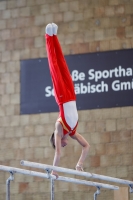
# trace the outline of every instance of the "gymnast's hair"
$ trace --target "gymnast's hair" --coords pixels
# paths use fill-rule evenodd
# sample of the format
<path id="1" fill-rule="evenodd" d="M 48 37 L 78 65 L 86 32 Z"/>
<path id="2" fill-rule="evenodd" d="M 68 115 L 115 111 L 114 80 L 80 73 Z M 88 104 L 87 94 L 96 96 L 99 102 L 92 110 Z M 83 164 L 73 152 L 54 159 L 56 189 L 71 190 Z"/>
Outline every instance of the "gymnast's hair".
<path id="1" fill-rule="evenodd" d="M 50 138 L 50 142 L 53 148 L 55 149 L 55 141 L 54 132 L 53 132 Z"/>

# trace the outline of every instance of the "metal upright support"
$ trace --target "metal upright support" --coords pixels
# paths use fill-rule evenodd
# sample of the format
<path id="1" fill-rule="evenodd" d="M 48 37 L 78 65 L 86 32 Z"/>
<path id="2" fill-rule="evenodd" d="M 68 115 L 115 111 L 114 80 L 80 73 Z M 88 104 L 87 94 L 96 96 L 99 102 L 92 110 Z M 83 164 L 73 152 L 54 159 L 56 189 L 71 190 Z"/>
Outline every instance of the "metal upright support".
<path id="1" fill-rule="evenodd" d="M 130 193 L 133 193 L 133 185 L 131 185 L 129 184 L 130 189 Z"/>
<path id="2" fill-rule="evenodd" d="M 97 190 L 94 194 L 94 200 L 97 200 L 97 195 L 101 194 L 100 193 L 100 187 L 97 187 Z"/>
<path id="3" fill-rule="evenodd" d="M 51 200 L 54 200 L 54 179 L 51 178 Z"/>
<path id="4" fill-rule="evenodd" d="M 52 174 L 50 174 L 52 170 L 48 169 L 46 169 L 47 175 L 48 175 L 48 179 L 50 179 L 51 187 L 51 200 L 54 200 L 54 180 L 51 175 Z"/>
<path id="5" fill-rule="evenodd" d="M 14 176 L 13 172 L 10 172 L 10 176 L 6 181 L 6 200 L 10 200 L 10 181 L 14 180 L 14 178 L 13 174 Z"/>

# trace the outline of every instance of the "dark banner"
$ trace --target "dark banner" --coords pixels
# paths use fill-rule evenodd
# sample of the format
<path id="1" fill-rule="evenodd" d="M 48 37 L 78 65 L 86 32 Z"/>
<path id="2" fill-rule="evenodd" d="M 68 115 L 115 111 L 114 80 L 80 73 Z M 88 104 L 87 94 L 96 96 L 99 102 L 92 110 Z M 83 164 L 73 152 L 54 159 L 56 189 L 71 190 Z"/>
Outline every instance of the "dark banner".
<path id="1" fill-rule="evenodd" d="M 99 108 L 121 107 L 126 106 L 133 106 L 133 49 L 128 50 L 124 50 L 85 54 L 65 56 L 74 84 L 75 88 L 75 92 L 77 96 L 77 106 L 78 110 L 94 109 Z M 49 70 L 47 58 L 39 59 L 25 60 L 21 61 L 21 114 L 27 114 L 49 112 L 54 112 L 58 111 L 58 107 L 56 104 L 54 97 L 52 84 Z"/>

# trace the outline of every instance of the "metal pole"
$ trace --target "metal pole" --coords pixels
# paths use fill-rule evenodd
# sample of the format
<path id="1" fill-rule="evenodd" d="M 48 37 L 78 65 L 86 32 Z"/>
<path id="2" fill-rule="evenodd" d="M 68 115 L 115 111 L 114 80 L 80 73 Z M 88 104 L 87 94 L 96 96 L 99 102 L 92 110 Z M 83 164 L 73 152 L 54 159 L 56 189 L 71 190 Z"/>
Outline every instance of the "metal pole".
<path id="1" fill-rule="evenodd" d="M 54 200 L 54 180 L 51 175 L 52 174 L 50 174 L 52 170 L 48 169 L 46 169 L 47 175 L 48 175 L 48 179 L 50 179 L 51 187 L 51 200 Z"/>
<path id="2" fill-rule="evenodd" d="M 10 172 L 10 176 L 6 181 L 6 200 L 10 200 L 10 181 L 14 180 L 13 174 L 14 173 Z"/>
<path id="3" fill-rule="evenodd" d="M 51 200 L 54 200 L 54 179 L 51 178 L 50 181 L 51 179 Z"/>
<path id="4" fill-rule="evenodd" d="M 101 188 L 97 187 L 97 190 L 94 194 L 94 200 L 97 200 L 97 195 L 101 194 L 100 193 L 100 189 Z"/>
<path id="5" fill-rule="evenodd" d="M 129 184 L 130 189 L 130 193 L 133 193 L 133 185 L 131 185 Z"/>

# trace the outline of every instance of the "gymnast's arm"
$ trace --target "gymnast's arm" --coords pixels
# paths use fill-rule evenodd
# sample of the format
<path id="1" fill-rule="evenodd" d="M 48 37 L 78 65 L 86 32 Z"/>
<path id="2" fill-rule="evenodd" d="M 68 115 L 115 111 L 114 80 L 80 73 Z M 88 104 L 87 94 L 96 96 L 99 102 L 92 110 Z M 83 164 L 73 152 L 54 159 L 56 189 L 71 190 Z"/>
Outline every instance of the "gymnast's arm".
<path id="1" fill-rule="evenodd" d="M 58 166 L 60 161 L 61 151 L 61 136 L 63 131 L 62 127 L 59 122 L 56 122 L 55 126 L 55 130 L 54 134 L 55 138 L 55 153 L 53 162 L 53 166 Z M 52 173 L 51 174 L 56 176 L 57 179 L 58 177 L 58 173 L 56 171 L 52 171 Z"/>
<path id="2" fill-rule="evenodd" d="M 87 142 L 83 136 L 82 136 L 77 132 L 72 136 L 70 137 L 74 139 L 76 140 L 77 140 L 77 141 L 82 147 L 82 152 L 80 157 L 76 166 L 76 170 L 81 171 L 83 171 L 83 164 L 87 156 L 90 146 L 88 142 Z"/>

